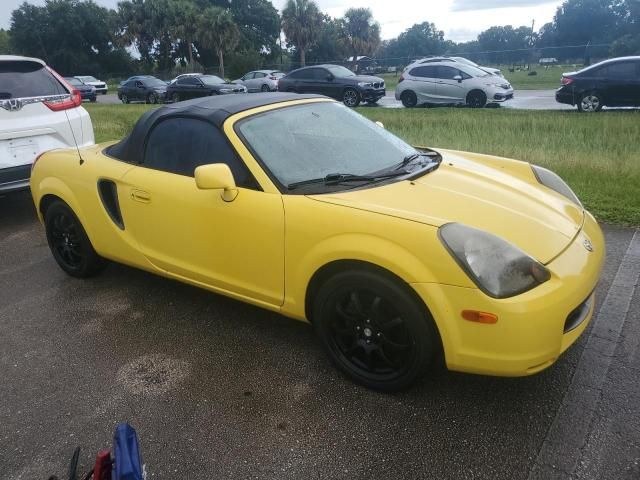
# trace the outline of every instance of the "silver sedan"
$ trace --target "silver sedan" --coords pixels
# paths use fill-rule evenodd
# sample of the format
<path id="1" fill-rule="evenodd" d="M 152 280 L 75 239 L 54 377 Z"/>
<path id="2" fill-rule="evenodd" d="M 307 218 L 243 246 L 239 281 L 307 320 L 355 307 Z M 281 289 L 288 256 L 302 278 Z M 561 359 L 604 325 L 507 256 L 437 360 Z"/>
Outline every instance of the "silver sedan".
<path id="1" fill-rule="evenodd" d="M 239 79 L 233 81 L 233 83 L 243 84 L 249 92 L 262 92 L 277 91 L 278 87 L 278 80 L 286 74 L 277 70 L 256 70 L 248 73 Z"/>

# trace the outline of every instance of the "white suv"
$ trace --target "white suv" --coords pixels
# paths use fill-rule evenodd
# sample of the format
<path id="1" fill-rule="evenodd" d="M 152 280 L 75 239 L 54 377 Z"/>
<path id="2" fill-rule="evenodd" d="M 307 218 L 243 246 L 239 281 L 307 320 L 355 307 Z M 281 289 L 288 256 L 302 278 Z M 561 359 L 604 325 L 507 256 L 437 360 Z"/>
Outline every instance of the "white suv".
<path id="1" fill-rule="evenodd" d="M 478 68 L 460 63 L 442 62 L 434 62 L 423 64 L 412 64 L 401 76 L 395 91 L 395 98 L 402 101 L 403 105 L 408 108 L 420 105 L 434 105 L 438 104 L 453 105 L 464 104 L 476 108 L 481 108 L 488 104 L 498 104 L 513 98 L 514 92 L 512 87 L 506 79 L 488 73 Z"/>
<path id="2" fill-rule="evenodd" d="M 82 100 L 80 94 L 69 85 L 54 71 L 41 60 L 33 58 L 0 55 L 0 194 L 28 188 L 31 166 L 36 158 L 43 152 L 54 149 L 85 146 L 94 144 L 94 134 L 92 125 L 88 112 L 81 106 Z"/>

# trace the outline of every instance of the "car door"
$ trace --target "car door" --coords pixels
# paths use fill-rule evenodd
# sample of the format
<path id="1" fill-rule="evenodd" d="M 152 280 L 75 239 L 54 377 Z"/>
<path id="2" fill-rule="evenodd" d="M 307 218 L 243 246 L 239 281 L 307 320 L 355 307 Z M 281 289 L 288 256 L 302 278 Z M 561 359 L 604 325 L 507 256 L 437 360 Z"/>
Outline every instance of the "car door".
<path id="1" fill-rule="evenodd" d="M 607 66 L 606 87 L 606 92 L 604 92 L 605 102 L 608 105 L 631 106 L 636 104 L 636 100 L 637 90 L 640 85 L 640 79 L 637 73 L 637 67 L 636 62 L 630 61 L 611 63 Z"/>
<path id="2" fill-rule="evenodd" d="M 248 91 L 253 91 L 254 85 L 254 84 L 253 80 L 255 76 L 255 72 L 251 72 L 247 74 L 242 78 L 242 83 L 246 86 Z"/>
<path id="3" fill-rule="evenodd" d="M 254 79 L 252 79 L 251 87 L 251 91 L 256 92 L 260 91 L 265 80 L 266 74 L 267 73 L 261 72 L 255 72 Z"/>
<path id="4" fill-rule="evenodd" d="M 412 68 L 409 72 L 413 85 L 414 90 L 418 98 L 420 103 L 426 102 L 429 103 L 439 103 L 439 98 L 437 92 L 437 67 L 432 65 L 422 65 Z"/>
<path id="5" fill-rule="evenodd" d="M 297 81 L 297 88 L 299 92 L 304 93 L 321 93 L 319 84 L 318 79 L 320 75 L 320 68 L 308 68 L 299 72 L 300 75 Z"/>
<path id="6" fill-rule="evenodd" d="M 437 68 L 437 81 L 436 90 L 440 103 L 460 103 L 465 101 L 466 93 L 464 82 L 465 77 L 469 79 L 469 75 L 465 74 L 455 67 L 440 65 Z M 460 77 L 463 79 L 459 80 L 454 77 Z"/>
<path id="7" fill-rule="evenodd" d="M 135 98 L 137 100 L 144 100 L 145 98 L 145 91 L 143 83 L 139 80 L 135 80 L 133 83 L 132 94 L 131 98 Z"/>
<path id="8" fill-rule="evenodd" d="M 284 213 L 281 195 L 262 192 L 247 168 L 220 131 L 213 125 L 198 119 L 184 118 L 173 118 L 162 121 L 152 129 L 147 140 L 143 163 L 127 172 L 123 180 L 123 186 L 128 192 L 122 210 L 125 224 L 131 230 L 140 250 L 153 265 L 178 277 L 273 305 L 280 305 L 283 300 L 284 270 Z M 199 190 L 193 177 L 196 166 L 211 163 L 226 163 L 231 168 L 239 190 L 237 197 L 231 202 L 224 201 L 219 190 Z"/>
<path id="9" fill-rule="evenodd" d="M 189 99 L 196 98 L 198 92 L 202 87 L 202 83 L 195 77 L 190 76 L 188 77 L 184 77 L 178 80 L 178 90 L 181 99 Z"/>

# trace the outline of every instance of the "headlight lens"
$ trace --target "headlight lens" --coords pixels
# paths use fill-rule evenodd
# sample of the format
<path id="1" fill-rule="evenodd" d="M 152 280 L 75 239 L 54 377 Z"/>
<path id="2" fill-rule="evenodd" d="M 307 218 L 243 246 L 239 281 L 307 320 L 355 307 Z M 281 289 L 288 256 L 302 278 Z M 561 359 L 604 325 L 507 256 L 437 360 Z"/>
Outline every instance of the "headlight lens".
<path id="1" fill-rule="evenodd" d="M 370 82 L 360 82 L 357 84 L 361 87 L 371 87 L 374 85 Z"/>
<path id="2" fill-rule="evenodd" d="M 582 205 L 579 199 L 567 184 L 563 181 L 561 177 L 552 171 L 542 167 L 534 165 L 532 165 L 533 172 L 540 184 L 541 184 L 551 189 L 564 196 L 582 208 Z"/>
<path id="3" fill-rule="evenodd" d="M 515 246 L 504 240 L 487 232 L 456 223 L 449 223 L 439 228 L 439 235 L 445 246 L 460 265 L 479 288 L 489 295 L 495 298 L 505 298 L 514 296 L 532 289 L 550 279 L 550 273 L 547 268 Z"/>

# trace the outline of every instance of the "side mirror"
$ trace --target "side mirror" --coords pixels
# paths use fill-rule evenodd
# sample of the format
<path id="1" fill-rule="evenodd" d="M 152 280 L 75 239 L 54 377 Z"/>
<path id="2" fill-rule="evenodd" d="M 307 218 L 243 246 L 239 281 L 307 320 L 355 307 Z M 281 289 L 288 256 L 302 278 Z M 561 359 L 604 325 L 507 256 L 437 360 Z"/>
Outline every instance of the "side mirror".
<path id="1" fill-rule="evenodd" d="M 461 75 L 457 75 L 453 77 L 453 79 L 458 81 L 458 83 L 461 83 L 463 79 Z"/>
<path id="2" fill-rule="evenodd" d="M 384 124 L 380 121 L 376 121 L 375 123 L 380 127 L 384 129 L 385 128 Z"/>
<path id="3" fill-rule="evenodd" d="M 218 163 L 216 164 L 203 165 L 195 168 L 195 181 L 198 188 L 204 190 L 214 190 L 219 189 L 223 190 L 221 195 L 224 201 L 229 202 L 233 201 L 237 197 L 238 192 L 232 172 L 227 164 Z"/>

